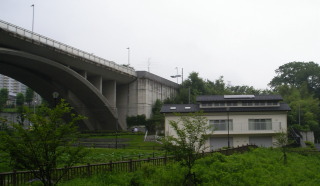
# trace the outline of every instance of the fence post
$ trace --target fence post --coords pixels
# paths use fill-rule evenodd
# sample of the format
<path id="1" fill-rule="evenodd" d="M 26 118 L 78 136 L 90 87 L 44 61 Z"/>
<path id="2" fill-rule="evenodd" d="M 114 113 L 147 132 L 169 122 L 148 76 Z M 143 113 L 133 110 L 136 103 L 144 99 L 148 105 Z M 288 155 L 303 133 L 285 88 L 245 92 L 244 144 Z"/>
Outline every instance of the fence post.
<path id="1" fill-rule="evenodd" d="M 109 169 L 111 173 L 113 171 L 112 166 L 113 162 L 112 164 L 112 161 L 110 161 L 109 165 Z"/>
<path id="2" fill-rule="evenodd" d="M 5 175 L 1 174 L 0 175 L 0 185 L 5 185 Z"/>
<path id="3" fill-rule="evenodd" d="M 16 177 L 17 173 L 16 175 L 16 170 L 13 170 L 12 179 L 12 181 L 13 185 L 17 185 L 17 181 Z"/>
<path id="4" fill-rule="evenodd" d="M 133 172 L 133 162 L 131 158 L 129 161 L 129 165 L 128 163 L 129 167 L 129 172 Z"/>
<path id="5" fill-rule="evenodd" d="M 88 176 L 91 176 L 91 170 L 90 163 L 88 163 L 87 166 L 87 172 Z"/>

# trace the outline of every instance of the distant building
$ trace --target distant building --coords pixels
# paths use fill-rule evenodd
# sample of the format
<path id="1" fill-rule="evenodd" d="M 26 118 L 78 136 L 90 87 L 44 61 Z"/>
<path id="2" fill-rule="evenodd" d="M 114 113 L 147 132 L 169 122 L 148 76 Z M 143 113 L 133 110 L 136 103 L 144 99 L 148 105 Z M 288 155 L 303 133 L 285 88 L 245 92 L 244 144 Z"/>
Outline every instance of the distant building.
<path id="1" fill-rule="evenodd" d="M 4 88 L 8 89 L 9 93 L 11 93 L 16 94 L 22 92 L 20 93 L 25 93 L 27 88 L 27 86 L 23 84 L 16 80 L 1 74 L 0 75 L 0 89 L 3 88 Z"/>
<path id="2" fill-rule="evenodd" d="M 197 99 L 198 104 L 165 104 L 160 111 L 165 114 L 165 135 L 175 135 L 175 131 L 170 127 L 169 122 L 170 120 L 178 121 L 179 117 L 173 113 L 192 113 L 200 111 L 204 111 L 204 115 L 208 120 L 208 125 L 212 126 L 214 131 L 207 141 L 206 146 L 209 147 L 208 150 L 215 150 L 224 147 L 228 147 L 228 142 L 231 148 L 248 144 L 253 144 L 266 147 L 272 147 L 275 141 L 275 134 L 282 131 L 287 131 L 287 112 L 291 110 L 287 103 L 282 103 L 283 100 L 281 96 L 277 95 L 210 95 L 206 96 L 198 96 Z"/>
<path id="3" fill-rule="evenodd" d="M 8 89 L 9 95 L 7 103 L 7 105 L 15 105 L 17 92 L 18 93 L 22 93 L 25 94 L 27 87 L 27 86 L 16 80 L 4 75 L 0 74 L 0 89 L 4 88 Z M 35 93 L 34 96 L 33 103 L 31 104 L 37 105 L 41 104 L 41 100 L 42 100 L 39 94 Z"/>

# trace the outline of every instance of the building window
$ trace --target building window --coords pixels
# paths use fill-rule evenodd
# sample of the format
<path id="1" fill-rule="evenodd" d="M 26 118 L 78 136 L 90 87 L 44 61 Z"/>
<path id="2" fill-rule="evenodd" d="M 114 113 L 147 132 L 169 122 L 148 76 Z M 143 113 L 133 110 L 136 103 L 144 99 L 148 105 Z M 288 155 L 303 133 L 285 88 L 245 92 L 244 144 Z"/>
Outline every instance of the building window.
<path id="1" fill-rule="evenodd" d="M 210 120 L 209 122 L 210 126 L 213 126 L 213 130 L 216 131 L 227 131 L 228 129 L 228 120 Z M 229 119 L 229 130 L 232 131 L 233 129 L 233 120 L 231 119 Z"/>
<path id="2" fill-rule="evenodd" d="M 270 119 L 249 119 L 249 130 L 272 130 L 272 120 Z"/>
<path id="3" fill-rule="evenodd" d="M 221 107 L 225 106 L 225 102 L 215 102 L 214 105 L 216 107 L 223 106 Z"/>
<path id="4" fill-rule="evenodd" d="M 244 102 L 243 101 L 242 106 L 253 106 L 253 102 L 251 101 L 246 101 L 248 102 Z"/>
<path id="5" fill-rule="evenodd" d="M 237 102 L 227 102 L 227 106 L 237 106 Z"/>

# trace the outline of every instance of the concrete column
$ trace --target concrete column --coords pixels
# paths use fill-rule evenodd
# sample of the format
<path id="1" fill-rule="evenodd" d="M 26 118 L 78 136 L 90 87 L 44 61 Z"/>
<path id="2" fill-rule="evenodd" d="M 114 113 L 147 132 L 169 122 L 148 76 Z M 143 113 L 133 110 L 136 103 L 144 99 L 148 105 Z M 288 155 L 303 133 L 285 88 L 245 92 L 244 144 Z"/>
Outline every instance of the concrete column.
<path id="1" fill-rule="evenodd" d="M 128 84 L 123 85 L 117 86 L 117 92 L 116 103 L 118 114 L 119 121 L 118 119 L 118 121 L 121 126 L 122 124 L 122 128 L 126 129 L 127 128 L 126 119 L 127 115 L 128 117 L 128 106 L 129 88 Z"/>
<path id="2" fill-rule="evenodd" d="M 78 71 L 78 75 L 79 74 L 86 79 L 87 79 L 87 72 L 85 71 Z"/>
<path id="3" fill-rule="evenodd" d="M 117 99 L 116 92 L 117 94 L 116 89 L 116 81 L 112 80 L 113 81 L 107 81 L 103 82 L 102 91 L 103 96 L 106 97 L 106 98 L 112 107 L 116 107 L 116 97 Z"/>
<path id="4" fill-rule="evenodd" d="M 88 76 L 87 78 L 89 82 L 90 82 L 97 88 L 100 93 L 102 93 L 102 77 L 100 76 Z"/>

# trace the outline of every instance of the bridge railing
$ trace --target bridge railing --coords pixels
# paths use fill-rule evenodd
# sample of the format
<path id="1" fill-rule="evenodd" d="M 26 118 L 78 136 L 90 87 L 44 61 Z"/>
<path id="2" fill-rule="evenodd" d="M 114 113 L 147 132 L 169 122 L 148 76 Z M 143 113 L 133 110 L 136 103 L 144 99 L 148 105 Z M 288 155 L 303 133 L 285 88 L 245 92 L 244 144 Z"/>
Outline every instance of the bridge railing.
<path id="1" fill-rule="evenodd" d="M 121 65 L 119 65 L 114 62 L 106 60 L 100 57 L 96 56 L 92 54 L 78 49 L 62 43 L 46 37 L 33 32 L 17 26 L 4 21 L 0 20 L 0 28 L 19 35 L 47 45 L 56 48 L 73 55 L 81 57 L 100 64 L 110 67 L 119 71 L 127 73 L 131 75 L 136 76 L 136 72 L 132 69 Z"/>

